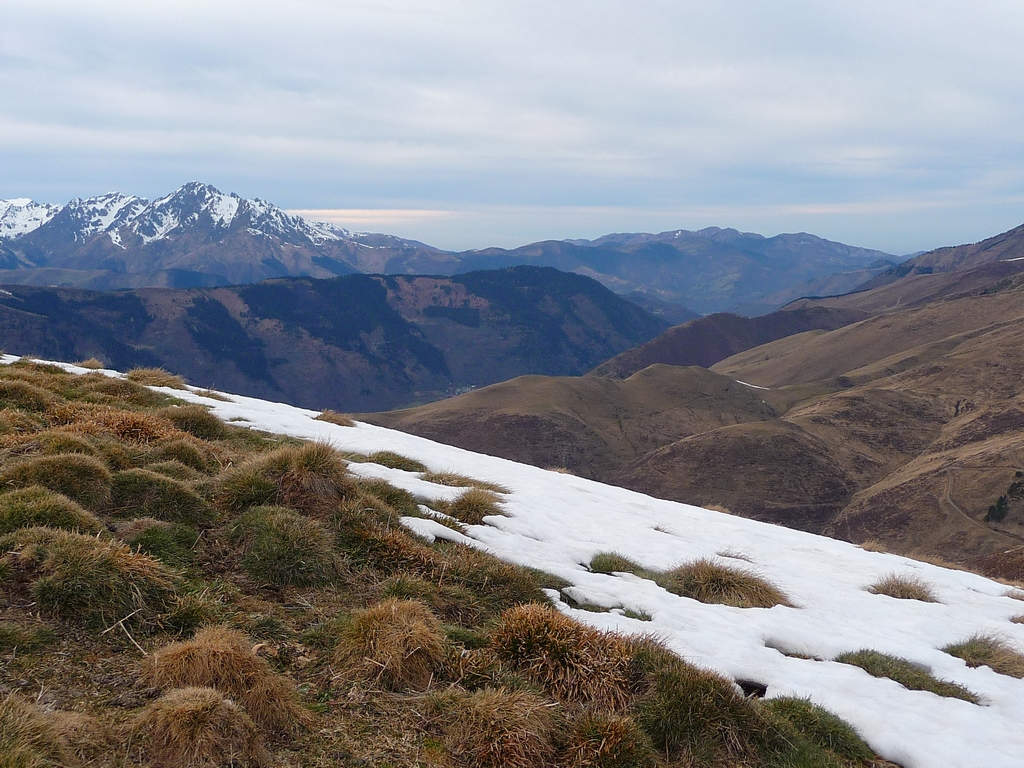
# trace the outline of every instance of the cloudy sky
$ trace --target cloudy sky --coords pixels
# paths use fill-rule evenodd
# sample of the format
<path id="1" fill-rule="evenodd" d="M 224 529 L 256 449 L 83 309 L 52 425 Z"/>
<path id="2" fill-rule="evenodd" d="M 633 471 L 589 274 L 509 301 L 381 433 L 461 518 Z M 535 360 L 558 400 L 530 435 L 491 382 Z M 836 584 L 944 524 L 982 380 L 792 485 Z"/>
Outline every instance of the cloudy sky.
<path id="1" fill-rule="evenodd" d="M 193 178 L 361 230 L 386 231 L 451 248 L 516 245 L 542 238 L 592 237 L 608 232 L 730 226 L 769 234 L 800 230 L 897 254 L 979 239 L 1024 223 L 1024 4 L 1017 0 L 665 0 L 374 0 L 370 2 L 299 0 L 132 0 L 3 0 L 0 4 L 0 198 L 27 196 L 48 203 L 115 190 L 154 198 Z"/>

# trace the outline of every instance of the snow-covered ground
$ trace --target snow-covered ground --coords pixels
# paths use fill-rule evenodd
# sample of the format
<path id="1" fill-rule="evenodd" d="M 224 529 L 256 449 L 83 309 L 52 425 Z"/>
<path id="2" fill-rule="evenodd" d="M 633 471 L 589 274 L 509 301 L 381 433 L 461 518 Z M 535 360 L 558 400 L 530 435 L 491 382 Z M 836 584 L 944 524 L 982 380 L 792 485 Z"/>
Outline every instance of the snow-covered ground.
<path id="1" fill-rule="evenodd" d="M 938 649 L 979 633 L 995 635 L 1024 651 L 1024 625 L 1011 623 L 1011 617 L 1024 613 L 1024 603 L 1006 596 L 1008 587 L 976 575 L 942 568 L 893 555 L 865 551 L 844 542 L 723 514 L 448 446 L 365 423 L 346 428 L 314 420 L 318 412 L 231 394 L 227 402 L 206 398 L 198 391 L 160 390 L 209 407 L 223 419 L 267 431 L 329 442 L 344 450 L 366 453 L 387 449 L 415 458 L 436 471 L 451 470 L 508 487 L 504 502 L 508 517 L 491 517 L 464 536 L 430 520 L 408 518 L 406 523 L 420 534 L 464 541 L 506 560 L 543 569 L 572 583 L 566 591 L 575 601 L 614 608 L 608 613 L 575 610 L 559 600 L 560 609 L 591 626 L 631 633 L 656 633 L 687 660 L 733 678 L 763 683 L 769 696 L 805 696 L 851 722 L 877 753 L 908 768 L 1019 768 L 1024 762 L 1024 681 L 972 667 Z M 706 604 L 670 594 L 653 583 L 629 574 L 603 575 L 589 572 L 585 563 L 601 552 L 618 552 L 650 569 L 662 570 L 698 557 L 709 557 L 755 570 L 789 594 L 797 608 L 742 609 Z M 900 656 L 929 669 L 937 677 L 959 683 L 979 696 L 980 705 L 906 689 L 891 680 L 874 678 L 858 668 L 828 660 L 841 653 L 868 648 Z M 416 474 L 375 465 L 353 463 L 350 470 L 361 476 L 383 478 L 426 499 L 452 498 L 459 490 L 427 483 Z M 926 603 L 871 594 L 864 588 L 889 573 L 918 576 L 930 585 L 940 602 Z M 624 609 L 649 614 L 650 622 L 625 617 Z M 816 657 L 825 661 L 797 658 L 786 653 Z"/>

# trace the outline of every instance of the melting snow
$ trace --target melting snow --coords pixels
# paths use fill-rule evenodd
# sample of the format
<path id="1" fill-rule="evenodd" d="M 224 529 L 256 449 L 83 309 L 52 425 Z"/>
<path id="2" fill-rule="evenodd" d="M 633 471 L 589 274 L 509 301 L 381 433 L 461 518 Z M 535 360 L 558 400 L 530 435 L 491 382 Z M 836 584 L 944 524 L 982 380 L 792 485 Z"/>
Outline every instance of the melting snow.
<path id="1" fill-rule="evenodd" d="M 893 555 L 865 551 L 848 543 L 715 512 L 444 445 L 410 435 L 362 423 L 348 428 L 314 420 L 318 412 L 231 394 L 227 403 L 199 394 L 167 389 L 166 394 L 210 406 L 222 419 L 241 418 L 246 426 L 302 438 L 327 440 L 344 450 L 368 453 L 388 449 L 419 460 L 433 470 L 453 470 L 510 488 L 503 501 L 508 517 L 489 517 L 483 525 L 468 526 L 466 537 L 432 520 L 408 518 L 404 523 L 421 536 L 459 540 L 513 562 L 546 570 L 572 583 L 566 592 L 576 600 L 613 609 L 605 614 L 573 609 L 554 593 L 559 609 L 592 626 L 630 633 L 657 633 L 684 658 L 735 679 L 754 680 L 767 686 L 767 696 L 804 696 L 830 709 L 854 725 L 878 753 L 909 768 L 967 767 L 1018 768 L 1024 752 L 1024 681 L 996 674 L 986 667 L 973 669 L 938 648 L 978 633 L 992 633 L 1024 651 L 1024 627 L 1009 620 L 1024 611 L 1023 603 L 1006 596 L 1006 586 L 973 574 L 947 569 Z M 652 582 L 629 574 L 591 574 L 585 564 L 600 552 L 618 552 L 651 569 L 664 569 L 700 556 L 753 568 L 787 592 L 798 608 L 742 609 L 702 603 L 670 594 Z M 980 705 L 906 689 L 891 680 L 873 678 L 859 668 L 830 661 L 837 654 L 866 648 L 899 655 L 927 668 L 938 677 L 959 683 L 981 697 Z M 864 588 L 890 572 L 919 576 L 931 586 L 940 602 L 926 603 L 871 594 Z M 450 498 L 460 490 L 432 484 L 411 473 L 371 464 L 351 464 L 355 474 L 386 479 L 426 500 Z M 626 609 L 651 616 L 650 622 L 621 615 Z M 87 371 L 65 364 L 74 373 Z"/>

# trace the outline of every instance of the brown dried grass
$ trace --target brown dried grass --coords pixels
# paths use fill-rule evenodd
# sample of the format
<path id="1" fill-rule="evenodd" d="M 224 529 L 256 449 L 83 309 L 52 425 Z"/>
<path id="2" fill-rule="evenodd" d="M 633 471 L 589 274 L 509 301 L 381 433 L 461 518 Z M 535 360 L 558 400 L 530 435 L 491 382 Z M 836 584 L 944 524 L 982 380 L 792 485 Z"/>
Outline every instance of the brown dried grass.
<path id="1" fill-rule="evenodd" d="M 475 768 L 543 768 L 555 764 L 556 749 L 553 742 L 561 724 L 557 706 L 529 692 L 487 688 L 471 694 L 456 694 L 435 698 L 435 705 L 441 712 L 439 722 L 446 746 L 459 765 Z"/>
<path id="2" fill-rule="evenodd" d="M 192 640 L 169 645 L 155 652 L 149 659 L 146 669 L 146 677 L 150 684 L 164 689 L 186 687 L 207 687 L 215 689 L 239 702 L 253 720 L 262 728 L 272 733 L 294 733 L 308 722 L 309 716 L 300 704 L 295 686 L 288 678 L 274 673 L 265 660 L 254 655 L 250 640 L 240 632 L 221 626 L 201 629 Z"/>
<path id="3" fill-rule="evenodd" d="M 162 368 L 151 368 L 137 367 L 129 371 L 124 377 L 128 380 L 146 386 L 165 387 L 182 390 L 186 388 L 186 382 L 182 377 L 171 373 Z"/>
<path id="4" fill-rule="evenodd" d="M 472 525 L 478 525 L 483 523 L 485 516 L 500 516 L 505 514 L 499 505 L 500 499 L 495 493 L 480 488 L 472 487 L 465 491 L 452 501 L 443 505 L 442 511 L 464 523 Z"/>
<path id="5" fill-rule="evenodd" d="M 935 597 L 929 585 L 922 579 L 915 575 L 911 575 L 891 573 L 878 580 L 867 589 L 873 594 L 884 595 L 899 599 L 909 599 L 927 602 L 937 602 Z"/>
<path id="6" fill-rule="evenodd" d="M 346 670 L 340 674 L 344 678 L 359 679 L 392 691 L 427 690 L 442 671 L 449 655 L 444 632 L 438 619 L 428 607 L 419 601 L 390 598 L 369 608 L 355 612 L 340 625 L 334 655 L 335 668 Z"/>
<path id="7" fill-rule="evenodd" d="M 421 474 L 421 480 L 449 487 L 474 487 L 497 493 L 510 493 L 509 489 L 497 483 L 475 479 L 452 471 L 446 471 L 432 472 L 428 471 Z"/>
<path id="8" fill-rule="evenodd" d="M 585 712 L 575 724 L 565 749 L 565 768 L 654 768 L 656 763 L 653 745 L 649 737 L 632 717 L 599 712 Z"/>
<path id="9" fill-rule="evenodd" d="M 188 687 L 171 691 L 147 706 L 136 719 L 132 731 L 132 743 L 137 745 L 146 764 L 155 768 L 256 768 L 271 764 L 271 758 L 261 741 L 260 732 L 243 708 L 217 690 L 200 687 Z"/>
<path id="10" fill-rule="evenodd" d="M 328 409 L 324 409 L 314 420 L 326 422 L 345 427 L 355 427 L 355 422 L 349 415 Z"/>
<path id="11" fill-rule="evenodd" d="M 61 494 L 88 508 L 95 509 L 104 505 L 108 499 L 111 475 L 104 463 L 93 457 L 79 454 L 56 454 L 30 457 L 8 465 L 0 474 L 0 488 L 12 489 L 40 486 Z"/>
<path id="12" fill-rule="evenodd" d="M 720 564 L 708 558 L 701 558 L 692 562 L 684 564 L 656 577 L 656 581 L 668 591 L 706 603 L 727 605 L 742 608 L 769 608 L 777 605 L 792 606 L 788 596 L 779 589 L 756 574 L 748 570 Z"/>
<path id="13" fill-rule="evenodd" d="M 962 642 L 943 647 L 943 651 L 964 660 L 969 667 L 987 666 L 997 673 L 1017 678 L 1024 678 L 1024 655 L 1003 640 L 991 635 L 978 634 Z"/>
<path id="14" fill-rule="evenodd" d="M 13 693 L 0 700 L 0 768 L 61 768 L 76 766 L 79 762 L 51 718 L 34 705 L 19 695 Z"/>
<path id="15" fill-rule="evenodd" d="M 514 607 L 504 612 L 490 634 L 490 648 L 497 657 L 511 668 L 544 688 L 553 697 L 564 704 L 577 704 L 615 710 L 625 708 L 631 700 L 638 681 L 638 672 L 634 663 L 635 644 L 622 636 L 602 632 L 586 626 L 548 606 L 531 604 Z"/>

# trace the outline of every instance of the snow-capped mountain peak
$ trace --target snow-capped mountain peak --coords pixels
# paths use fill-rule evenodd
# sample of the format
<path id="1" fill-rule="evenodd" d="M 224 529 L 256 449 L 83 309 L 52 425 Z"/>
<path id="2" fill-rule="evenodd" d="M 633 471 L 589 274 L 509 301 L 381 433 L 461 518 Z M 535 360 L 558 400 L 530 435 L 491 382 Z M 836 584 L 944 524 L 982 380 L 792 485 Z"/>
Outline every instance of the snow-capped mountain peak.
<path id="1" fill-rule="evenodd" d="M 213 230 L 226 230 L 233 224 L 242 201 L 236 194 L 225 194 L 210 185 L 192 181 L 145 207 L 130 224 L 130 229 L 140 236 L 144 244 L 163 239 L 176 230 L 198 225 L 206 219 Z"/>
<path id="2" fill-rule="evenodd" d="M 52 220 L 51 229 L 60 230 L 64 236 L 76 241 L 84 241 L 97 234 L 111 231 L 131 221 L 148 205 L 148 201 L 138 197 L 112 192 L 103 195 L 87 198 L 77 198 L 69 202 Z"/>
<path id="3" fill-rule="evenodd" d="M 62 210 L 61 205 L 41 204 L 27 198 L 17 198 L 8 200 L 0 200 L 0 238 L 18 238 L 38 228 L 48 222 Z"/>

